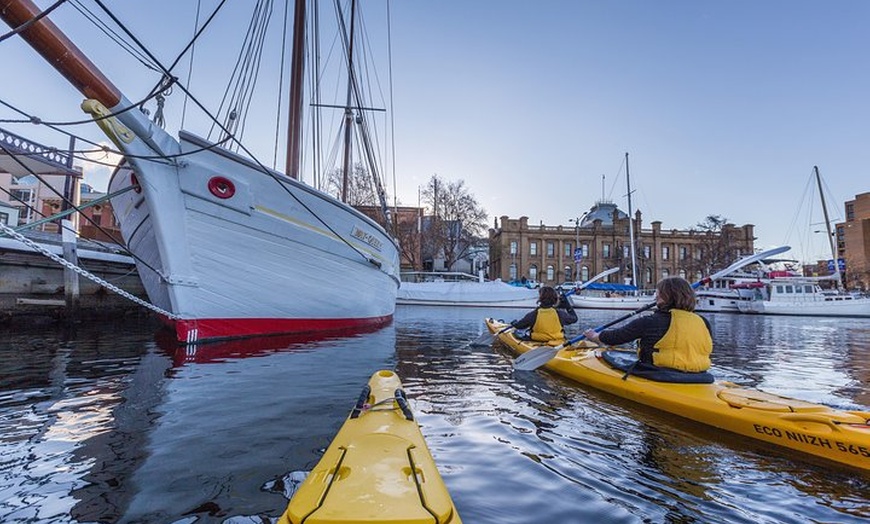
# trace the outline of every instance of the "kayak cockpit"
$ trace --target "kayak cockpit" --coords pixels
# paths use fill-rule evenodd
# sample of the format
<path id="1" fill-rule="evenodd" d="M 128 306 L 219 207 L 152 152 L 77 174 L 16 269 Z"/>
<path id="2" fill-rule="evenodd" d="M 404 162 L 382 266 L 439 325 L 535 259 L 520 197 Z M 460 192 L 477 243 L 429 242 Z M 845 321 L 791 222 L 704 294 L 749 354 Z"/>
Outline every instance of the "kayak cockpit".
<path id="1" fill-rule="evenodd" d="M 601 351 L 597 353 L 603 361 L 613 368 L 625 372 L 627 377 L 634 376 L 658 382 L 694 384 L 710 384 L 716 380 L 710 372 L 686 372 L 674 369 L 655 366 L 643 363 L 638 361 L 636 353 L 632 351 L 610 349 Z"/>

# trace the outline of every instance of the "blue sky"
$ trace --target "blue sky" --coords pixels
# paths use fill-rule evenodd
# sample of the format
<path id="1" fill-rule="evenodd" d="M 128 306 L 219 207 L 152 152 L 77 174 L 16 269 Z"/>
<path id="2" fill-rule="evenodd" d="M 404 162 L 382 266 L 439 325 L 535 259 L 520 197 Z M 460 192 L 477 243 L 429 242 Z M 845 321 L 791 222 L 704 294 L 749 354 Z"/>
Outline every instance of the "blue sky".
<path id="1" fill-rule="evenodd" d="M 823 228 L 817 192 L 809 184 L 813 166 L 818 165 L 824 178 L 832 220 L 843 219 L 843 202 L 870 190 L 866 166 L 870 164 L 870 71 L 866 58 L 870 52 L 870 2 L 860 1 L 566 1 L 402 1 L 392 3 L 392 102 L 395 131 L 395 189 L 400 203 L 416 205 L 418 187 L 435 174 L 449 180 L 464 180 L 491 217 L 528 215 L 530 222 L 566 226 L 603 195 L 626 209 L 623 155 L 629 152 L 634 208 L 643 212 L 645 226 L 658 219 L 666 229 L 692 227 L 711 214 L 725 216 L 738 225 L 755 224 L 759 248 L 790 243 L 793 257 L 809 260 L 828 258 L 826 238 L 811 231 Z M 0 99 L 48 118 L 78 120 L 80 96 L 14 38 L 0 43 L 2 63 L 20 74 L 0 87 Z M 167 64 L 192 34 L 195 2 L 110 2 L 110 5 Z M 157 78 L 104 40 L 67 4 L 53 18 L 133 100 L 145 95 Z M 208 65 L 197 65 L 193 71 L 211 78 L 190 84 L 198 95 L 215 100 L 221 73 L 232 67 L 236 50 L 220 54 L 203 46 L 198 57 L 209 56 Z M 232 25 L 250 12 L 250 2 L 229 1 L 233 11 L 220 18 L 211 44 L 232 47 L 240 37 Z M 383 1 L 365 0 L 366 24 L 373 38 L 383 40 Z M 257 155 L 271 162 L 274 122 L 249 134 Z M 12 131 L 62 146 L 65 141 L 34 126 L 3 125 Z M 274 102 L 262 104 L 258 121 L 267 122 L 275 112 Z M 75 130 L 95 138 L 100 136 L 93 123 Z M 182 99 L 177 94 L 169 103 L 176 114 Z M 173 133 L 180 121 L 172 114 L 168 126 Z M 391 196 L 394 185 L 391 167 L 386 185 Z M 7 108 L 0 108 L 0 118 L 15 117 Z M 386 92 L 388 71 L 379 72 Z M 203 0 L 203 13 L 217 2 Z"/>

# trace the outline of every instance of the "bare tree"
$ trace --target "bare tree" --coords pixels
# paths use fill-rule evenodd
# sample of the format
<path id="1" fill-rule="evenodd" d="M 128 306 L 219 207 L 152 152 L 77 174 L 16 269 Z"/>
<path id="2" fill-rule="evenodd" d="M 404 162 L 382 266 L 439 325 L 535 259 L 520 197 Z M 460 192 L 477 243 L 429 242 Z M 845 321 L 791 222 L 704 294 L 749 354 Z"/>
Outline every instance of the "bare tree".
<path id="1" fill-rule="evenodd" d="M 716 271 L 726 267 L 738 259 L 741 254 L 741 245 L 737 229 L 724 217 L 720 215 L 709 215 L 702 221 L 690 230 L 700 235 L 700 241 L 695 248 L 699 250 L 697 256 L 690 258 L 686 269 L 706 275 L 710 275 Z"/>
<path id="2" fill-rule="evenodd" d="M 400 248 L 400 252 L 402 256 L 411 266 L 415 270 L 422 270 L 421 241 L 421 226 L 420 221 L 421 217 L 418 215 L 416 220 L 398 220 L 398 216 L 396 217 L 395 234 Z"/>
<path id="3" fill-rule="evenodd" d="M 430 208 L 432 214 L 423 238 L 423 250 L 430 256 L 443 256 L 447 269 L 451 269 L 456 261 L 466 256 L 471 248 L 478 243 L 486 230 L 487 214 L 467 188 L 462 180 L 454 182 L 446 182 L 437 175 L 433 175 L 421 195 L 424 201 Z"/>
<path id="4" fill-rule="evenodd" d="M 365 167 L 361 163 L 356 163 L 353 168 L 348 178 L 347 204 L 353 206 L 378 206 L 378 199 L 373 184 L 372 178 Z M 330 194 L 340 199 L 343 185 L 343 173 L 341 168 L 336 168 L 331 170 L 327 173 L 326 180 L 325 191 Z"/>

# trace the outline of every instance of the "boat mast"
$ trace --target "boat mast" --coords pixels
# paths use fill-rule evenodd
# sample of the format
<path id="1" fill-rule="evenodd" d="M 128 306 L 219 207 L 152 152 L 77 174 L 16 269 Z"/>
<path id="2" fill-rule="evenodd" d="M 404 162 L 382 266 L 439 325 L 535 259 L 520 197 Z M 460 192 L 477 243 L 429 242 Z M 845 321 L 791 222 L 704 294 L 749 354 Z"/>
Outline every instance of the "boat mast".
<path id="1" fill-rule="evenodd" d="M 351 15 L 348 46 L 348 78 L 347 101 L 345 108 L 344 151 L 343 164 L 341 201 L 347 202 L 349 180 L 351 172 L 352 156 L 352 138 L 353 114 L 351 106 L 354 82 L 353 55 L 355 26 L 356 0 L 351 0 Z"/>
<path id="2" fill-rule="evenodd" d="M 302 117 L 304 58 L 305 34 L 306 0 L 297 0 L 294 12 L 293 42 L 291 68 L 288 129 L 288 140 L 285 171 L 288 176 L 294 179 L 299 179 Z"/>
<path id="3" fill-rule="evenodd" d="M 637 265 L 634 228 L 634 218 L 632 213 L 631 196 L 632 192 L 630 182 L 628 155 L 626 151 L 625 158 L 627 189 L 629 224 L 630 248 L 632 268 L 632 283 L 637 289 Z"/>
<path id="4" fill-rule="evenodd" d="M 814 166 L 814 171 L 819 191 L 829 244 L 831 250 L 834 273 L 836 275 L 837 289 L 841 291 L 843 290 L 842 279 L 839 268 L 838 258 L 831 227 L 821 182 L 819 171 L 817 166 Z"/>

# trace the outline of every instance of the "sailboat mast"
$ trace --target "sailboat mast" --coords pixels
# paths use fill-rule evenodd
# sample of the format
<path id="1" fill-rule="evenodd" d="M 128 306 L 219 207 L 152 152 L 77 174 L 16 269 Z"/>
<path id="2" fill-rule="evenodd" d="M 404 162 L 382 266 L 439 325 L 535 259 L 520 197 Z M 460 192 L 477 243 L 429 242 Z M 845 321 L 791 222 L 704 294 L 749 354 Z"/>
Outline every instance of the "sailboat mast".
<path id="1" fill-rule="evenodd" d="M 299 179 L 301 142 L 304 63 L 306 0 L 297 0 L 294 12 L 293 41 L 291 69 L 288 129 L 288 139 L 285 174 L 294 179 Z"/>
<path id="2" fill-rule="evenodd" d="M 351 107 L 354 80 L 353 75 L 353 56 L 355 25 L 356 0 L 352 0 L 351 5 L 351 15 L 348 46 L 348 80 L 347 101 L 345 109 L 344 150 L 342 180 L 342 188 L 341 201 L 347 202 L 348 185 L 351 171 L 352 157 L 352 134 L 353 118 L 352 105 Z"/>
<path id="3" fill-rule="evenodd" d="M 842 290 L 842 280 L 840 272 L 837 253 L 834 242 L 833 233 L 831 229 L 830 222 L 823 191 L 819 171 L 817 166 L 814 166 L 814 171 L 819 191 L 828 239 L 832 255 L 834 273 L 836 276 L 837 286 L 838 290 Z"/>
<path id="4" fill-rule="evenodd" d="M 637 267 L 636 250 L 634 228 L 634 219 L 632 210 L 631 197 L 632 192 L 630 182 L 628 155 L 626 151 L 625 156 L 627 190 L 629 225 L 630 249 L 632 268 L 632 284 L 636 287 L 638 287 L 637 274 Z"/>

